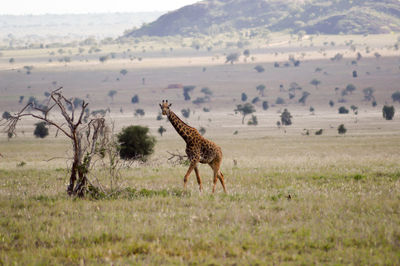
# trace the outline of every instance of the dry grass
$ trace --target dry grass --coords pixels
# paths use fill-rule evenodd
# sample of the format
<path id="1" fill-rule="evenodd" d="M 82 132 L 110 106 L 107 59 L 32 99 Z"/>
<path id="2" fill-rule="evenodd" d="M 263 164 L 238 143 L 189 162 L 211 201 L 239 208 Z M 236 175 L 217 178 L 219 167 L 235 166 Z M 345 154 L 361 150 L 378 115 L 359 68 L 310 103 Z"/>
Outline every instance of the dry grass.
<path id="1" fill-rule="evenodd" d="M 211 264 L 274 264 L 278 263 L 313 264 L 399 264 L 400 218 L 399 214 L 400 170 L 398 164 L 400 154 L 394 144 L 399 142 L 399 136 L 381 136 L 336 137 L 292 136 L 251 139 L 240 138 L 235 141 L 217 139 L 226 154 L 223 166 L 229 193 L 225 195 L 220 187 L 215 195 L 211 194 L 211 170 L 204 166 L 200 167 L 206 191 L 202 193 L 198 192 L 194 176 L 190 179 L 188 192 L 181 191 L 186 166 L 172 166 L 166 163 L 165 150 L 175 148 L 176 139 L 159 140 L 157 152 L 147 164 L 123 170 L 124 186 L 130 188 L 108 199 L 92 200 L 75 200 L 67 197 L 65 192 L 67 173 L 55 163 L 49 167 L 32 167 L 29 158 L 27 166 L 0 170 L 0 261 L 4 264 L 54 264 L 58 263 L 113 264 Z M 44 157 L 54 144 L 43 145 L 28 139 L 24 146 L 26 151 L 39 146 L 44 148 L 36 150 L 37 158 Z M 12 146 L 8 146 L 5 152 L 12 154 Z M 238 161 L 237 167 L 232 164 L 233 158 Z"/>
<path id="2" fill-rule="evenodd" d="M 153 135 L 157 135 L 157 128 L 162 124 L 167 130 L 163 137 L 158 137 L 155 153 L 148 162 L 122 170 L 121 191 L 107 197 L 101 194 L 84 200 L 70 198 L 66 195 L 69 143 L 61 137 L 53 138 L 54 132 L 50 129 L 50 136 L 43 140 L 32 138 L 34 120 L 23 120 L 17 137 L 7 141 L 3 134 L 0 143 L 0 230 L 0 264 L 185 264 L 384 264 L 400 264 L 400 153 L 398 149 L 400 138 L 396 114 L 394 121 L 383 121 L 381 111 L 383 103 L 391 103 L 390 95 L 398 88 L 392 86 L 399 83 L 398 56 L 391 47 L 398 36 L 313 36 L 312 42 L 307 38 L 300 42 L 280 34 L 275 34 L 268 45 L 264 39 L 252 40 L 249 47 L 254 60 L 231 65 L 224 64 L 225 52 L 242 51 L 235 48 L 227 49 L 223 44 L 210 52 L 188 48 L 193 40 L 143 40 L 131 53 L 144 58 L 142 62 L 118 59 L 99 64 L 98 54 L 83 55 L 89 62 L 73 59 L 71 63 L 48 62 L 49 49 L 4 51 L 0 63 L 0 73 L 4 82 L 0 92 L 0 105 L 3 110 L 16 111 L 21 105 L 16 104 L 20 95 L 32 96 L 43 99 L 43 93 L 54 88 L 53 80 L 63 86 L 67 95 L 88 99 L 92 110 L 110 107 L 117 133 L 123 126 L 137 124 L 149 126 Z M 207 128 L 206 135 L 222 147 L 224 155 L 222 170 L 226 178 L 228 194 L 224 194 L 218 185 L 216 195 L 211 194 L 212 179 L 209 166 L 199 166 L 205 190 L 199 194 L 194 175 L 190 178 L 187 192 L 182 190 L 183 178 L 188 166 L 168 164 L 166 151 L 184 150 L 184 144 L 168 122 L 155 120 L 161 99 L 169 99 L 177 113 L 188 107 L 195 111 L 187 121 L 193 126 Z M 271 104 L 266 112 L 257 104 L 258 127 L 241 125 L 241 117 L 233 112 L 244 90 L 250 99 L 258 95 L 255 87 L 260 84 L 267 85 L 266 97 L 261 98 Z M 200 88 L 208 86 L 215 94 L 205 106 L 212 109 L 208 114 L 183 99 L 181 90 L 164 90 L 170 82 L 197 86 L 191 99 L 202 96 Z M 350 83 L 356 84 L 357 90 L 346 98 L 345 106 L 358 105 L 360 114 L 337 115 L 339 94 L 333 88 L 343 88 Z M 279 85 L 287 89 L 291 82 L 296 82 L 311 94 L 305 106 L 298 103 L 299 94 L 292 100 L 288 99 L 287 90 L 282 92 Z M 278 130 L 276 124 L 283 108 L 288 108 L 293 116 L 293 126 Z M 303 59 L 300 67 L 274 68 L 272 62 L 276 60 L 286 61 L 291 54 Z M 362 88 L 374 86 L 378 107 L 372 108 L 371 103 L 363 101 Z M 355 66 L 351 64 L 357 54 L 344 44 L 351 39 L 364 58 Z M 116 52 L 120 55 L 133 45 L 102 47 L 104 53 Z M 110 180 L 103 168 L 91 172 L 104 184 L 108 185 Z M 345 59 L 334 63 L 329 59 L 334 53 L 343 51 Z M 147 112 L 144 118 L 132 117 L 135 108 L 143 108 Z M 345 136 L 337 135 L 337 126 L 343 122 L 348 130 Z M 318 89 L 308 84 L 314 77 L 323 81 Z M 139 93 L 141 103 L 132 106 L 130 98 Z M 286 105 L 273 105 L 278 96 L 285 97 Z M 26 65 L 35 65 L 29 76 L 21 68 Z M 113 102 L 107 95 L 111 88 L 118 91 Z M 265 66 L 265 72 L 257 73 L 253 68 L 258 64 Z M 350 75 L 355 68 L 360 76 L 356 80 Z M 372 57 L 376 50 L 383 55 L 379 60 Z M 334 109 L 327 106 L 330 98 L 336 102 Z M 123 67 L 129 71 L 125 77 L 118 73 Z M 314 131 L 323 128 L 323 136 L 315 136 Z M 162 49 L 173 47 L 173 52 L 163 54 Z M 15 65 L 8 64 L 9 57 L 16 57 Z M 203 45 L 219 41 L 205 39 Z M 311 136 L 302 135 L 305 129 L 310 130 Z M 315 107 L 315 115 L 310 114 L 309 107 Z M 316 73 L 317 66 L 324 71 Z M 335 40 L 335 48 L 329 45 Z M 141 84 L 144 76 L 147 84 Z M 241 38 L 233 36 L 235 42 Z"/>

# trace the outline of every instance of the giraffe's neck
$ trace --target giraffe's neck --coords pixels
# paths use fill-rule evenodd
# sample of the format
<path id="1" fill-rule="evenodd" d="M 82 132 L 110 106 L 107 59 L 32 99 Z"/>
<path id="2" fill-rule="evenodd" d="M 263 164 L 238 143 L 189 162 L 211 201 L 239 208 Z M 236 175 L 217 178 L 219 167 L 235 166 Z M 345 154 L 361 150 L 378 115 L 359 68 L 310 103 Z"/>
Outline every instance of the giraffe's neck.
<path id="1" fill-rule="evenodd" d="M 195 129 L 191 127 L 182 121 L 174 112 L 170 111 L 168 117 L 169 120 L 178 133 L 185 141 L 186 142 L 190 141 L 190 140 L 193 136 L 193 132 Z"/>

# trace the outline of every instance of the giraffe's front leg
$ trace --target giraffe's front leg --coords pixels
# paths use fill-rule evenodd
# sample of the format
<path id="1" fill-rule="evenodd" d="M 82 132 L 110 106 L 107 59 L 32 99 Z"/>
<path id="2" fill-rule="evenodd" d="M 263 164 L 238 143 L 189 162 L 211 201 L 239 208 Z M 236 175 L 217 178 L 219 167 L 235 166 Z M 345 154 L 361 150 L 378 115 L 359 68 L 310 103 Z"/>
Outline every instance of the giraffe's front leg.
<path id="1" fill-rule="evenodd" d="M 202 192 L 202 183 L 199 172 L 197 165 L 196 164 L 195 168 L 194 168 L 197 179 L 197 180 L 199 187 L 200 192 Z"/>
<path id="2" fill-rule="evenodd" d="M 186 187 L 189 175 L 190 175 L 193 170 L 197 165 L 197 161 L 191 161 L 191 163 L 187 172 L 184 177 L 184 188 L 186 191 Z"/>

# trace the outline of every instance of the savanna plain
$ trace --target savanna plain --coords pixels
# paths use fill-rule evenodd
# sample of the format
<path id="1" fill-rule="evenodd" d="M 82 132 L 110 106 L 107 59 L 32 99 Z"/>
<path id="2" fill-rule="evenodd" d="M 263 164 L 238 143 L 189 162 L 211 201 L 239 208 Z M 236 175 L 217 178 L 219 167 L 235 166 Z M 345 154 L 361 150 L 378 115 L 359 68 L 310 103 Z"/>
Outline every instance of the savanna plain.
<path id="1" fill-rule="evenodd" d="M 106 120 L 113 121 L 115 133 L 131 124 L 148 126 L 157 140 L 154 153 L 145 163 L 134 163 L 120 169 L 118 178 L 110 178 L 107 171 L 99 165 L 91 170 L 91 182 L 99 182 L 112 193 L 82 198 L 69 197 L 66 192 L 69 175 L 70 142 L 50 127 L 50 135 L 43 139 L 33 138 L 34 120 L 28 118 L 21 121 L 16 136 L 9 139 L 3 132 L 0 142 L 0 264 L 118 264 L 196 264 L 219 265 L 320 264 L 393 265 L 400 264 L 400 134 L 399 113 L 391 121 L 382 117 L 382 105 L 393 105 L 398 113 L 399 106 L 391 96 L 400 89 L 400 58 L 398 52 L 399 37 L 393 34 L 360 36 L 292 36 L 285 34 L 271 34 L 266 38 L 247 39 L 240 35 L 205 37 L 196 39 L 146 38 L 109 44 L 105 43 L 59 47 L 2 49 L 0 60 L 0 111 L 18 112 L 32 95 L 41 103 L 46 103 L 46 93 L 61 86 L 68 97 L 79 97 L 89 102 L 91 110 L 106 109 Z M 205 191 L 199 192 L 194 172 L 190 177 L 187 190 L 183 190 L 183 178 L 188 166 L 170 159 L 171 153 L 184 153 L 184 142 L 165 118 L 158 120 L 159 102 L 167 98 L 172 104 L 171 108 L 191 126 L 204 129 L 204 136 L 220 145 L 224 155 L 221 169 L 224 174 L 227 190 L 226 195 L 218 183 L 216 193 L 212 194 L 212 170 L 206 164 L 199 167 Z M 244 118 L 235 109 L 246 101 L 252 103 L 256 111 Z M 277 124 L 285 108 L 292 114 L 292 125 Z M 189 93 L 191 100 L 184 99 L 183 88 L 188 85 L 194 87 Z M 346 115 L 337 113 L 340 106 L 350 109 Z M 237 52 L 237 60 L 229 62 L 226 57 Z M 189 117 L 184 118 L 180 110 L 189 108 Z M 347 130 L 344 135 L 337 132 L 342 123 Z M 162 136 L 157 132 L 161 125 L 167 130 Z M 135 94 L 139 96 L 139 102 L 130 101 Z M 351 83 L 355 89 L 346 90 Z M 262 65 L 263 71 L 255 70 Z"/>

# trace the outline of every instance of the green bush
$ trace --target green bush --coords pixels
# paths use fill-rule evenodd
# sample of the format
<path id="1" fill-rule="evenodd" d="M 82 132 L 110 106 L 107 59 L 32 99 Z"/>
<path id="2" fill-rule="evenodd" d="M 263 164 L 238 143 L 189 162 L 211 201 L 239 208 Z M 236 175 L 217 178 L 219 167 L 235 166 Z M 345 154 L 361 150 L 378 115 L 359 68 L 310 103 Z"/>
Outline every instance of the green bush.
<path id="1" fill-rule="evenodd" d="M 345 124 L 340 124 L 342 125 L 339 125 L 338 129 L 338 133 L 340 134 L 344 134 L 348 131 L 347 130 L 344 125 Z"/>
<path id="2" fill-rule="evenodd" d="M 395 112 L 395 108 L 393 106 L 389 106 L 385 105 L 382 110 L 383 116 L 386 120 L 392 120 L 394 116 Z"/>
<path id="3" fill-rule="evenodd" d="M 122 132 L 117 135 L 119 146 L 120 144 L 120 151 L 119 153 L 121 158 L 127 160 L 138 160 L 145 161 L 149 155 L 151 155 L 154 151 L 154 147 L 156 142 L 155 138 L 149 135 L 149 128 L 140 126 L 128 126 L 130 127 L 123 128 Z"/>
<path id="4" fill-rule="evenodd" d="M 46 123 L 44 122 L 40 122 L 35 124 L 35 126 L 36 126 L 33 134 L 37 137 L 44 138 L 47 136 L 48 136 L 49 132 L 48 128 L 46 127 Z"/>

